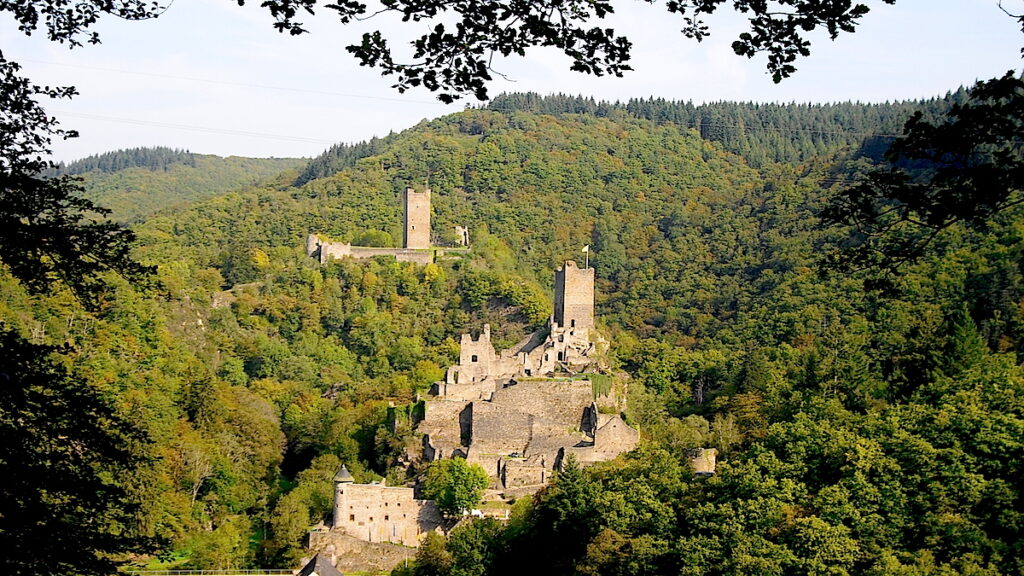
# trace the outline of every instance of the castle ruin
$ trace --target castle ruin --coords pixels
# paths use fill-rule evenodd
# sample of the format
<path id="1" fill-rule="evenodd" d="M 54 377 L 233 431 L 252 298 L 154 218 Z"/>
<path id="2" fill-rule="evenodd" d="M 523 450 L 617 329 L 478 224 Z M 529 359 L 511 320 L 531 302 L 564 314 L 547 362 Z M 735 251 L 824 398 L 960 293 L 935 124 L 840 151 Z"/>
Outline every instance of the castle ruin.
<path id="1" fill-rule="evenodd" d="M 543 487 L 570 454 L 583 465 L 609 460 L 636 447 L 640 435 L 617 414 L 604 413 L 598 405 L 615 401 L 596 394 L 594 384 L 586 378 L 603 370 L 599 356 L 608 346 L 594 328 L 594 271 L 569 260 L 555 271 L 555 310 L 546 328 L 528 336 L 511 348 L 497 353 L 492 343 L 489 324 L 478 337 L 462 334 L 459 364 L 448 369 L 445 380 L 435 383 L 415 430 L 422 438 L 422 446 L 406 457 L 424 462 L 457 457 L 482 466 L 491 479 L 491 494 L 506 500 L 530 495 Z M 332 528 L 310 533 L 310 547 L 316 550 L 334 548 L 344 537 L 372 543 L 392 543 L 416 547 L 424 534 L 441 526 L 441 515 L 433 501 L 416 499 L 413 487 L 389 487 L 383 483 L 357 484 L 344 466 L 336 473 Z"/>
<path id="2" fill-rule="evenodd" d="M 431 239 L 431 191 L 428 187 L 419 193 L 412 188 L 406 188 L 403 198 L 404 226 L 404 248 L 398 248 L 353 246 L 349 243 L 327 241 L 315 233 L 308 234 L 306 245 L 307 256 L 317 258 L 322 265 L 332 259 L 350 258 L 366 259 L 378 256 L 391 256 L 401 262 L 412 262 L 420 264 L 427 264 L 434 261 Z M 464 237 L 468 244 L 468 231 Z"/>
<path id="3" fill-rule="evenodd" d="M 421 457 L 424 461 L 460 457 L 481 465 L 491 478 L 493 488 L 508 500 L 539 490 L 570 453 L 583 465 L 610 459 L 635 447 L 640 435 L 616 414 L 602 413 L 598 404 L 611 399 L 596 397 L 595 387 L 586 374 L 602 373 L 600 354 L 608 345 L 594 329 L 594 269 L 578 267 L 574 261 L 567 261 L 555 271 L 555 310 L 546 328 L 527 337 L 513 347 L 497 352 L 492 344 L 489 324 L 476 339 L 471 334 L 462 334 L 459 364 L 448 369 L 445 380 L 435 384 L 432 398 L 425 401 L 424 417 L 415 430 L 423 436 L 422 455 L 410 454 L 411 458 Z"/>
<path id="4" fill-rule="evenodd" d="M 431 191 L 428 187 L 420 193 L 411 188 L 407 188 L 403 198 L 405 229 L 405 236 L 404 247 L 408 249 L 429 249 L 431 245 L 430 235 L 431 231 L 430 218 Z"/>

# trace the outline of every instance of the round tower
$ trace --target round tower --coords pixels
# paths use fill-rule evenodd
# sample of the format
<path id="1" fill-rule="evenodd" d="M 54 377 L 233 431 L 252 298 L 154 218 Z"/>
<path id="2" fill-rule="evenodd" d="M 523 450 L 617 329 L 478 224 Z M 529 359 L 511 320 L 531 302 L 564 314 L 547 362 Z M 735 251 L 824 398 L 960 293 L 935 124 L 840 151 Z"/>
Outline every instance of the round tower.
<path id="1" fill-rule="evenodd" d="M 345 509 L 345 505 L 347 501 L 347 487 L 354 483 L 354 479 L 343 463 L 333 478 L 335 487 L 334 496 L 333 527 L 338 527 L 343 525 L 344 518 L 342 515 Z"/>

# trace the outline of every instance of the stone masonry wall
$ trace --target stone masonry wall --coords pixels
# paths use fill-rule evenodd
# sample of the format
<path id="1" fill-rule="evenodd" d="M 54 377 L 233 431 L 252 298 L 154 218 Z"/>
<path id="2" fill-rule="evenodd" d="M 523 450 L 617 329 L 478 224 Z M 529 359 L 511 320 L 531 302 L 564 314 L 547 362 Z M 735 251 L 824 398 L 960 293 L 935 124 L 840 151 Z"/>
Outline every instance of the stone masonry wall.
<path id="1" fill-rule="evenodd" d="M 310 532 L 309 537 L 309 548 L 314 553 L 324 553 L 340 571 L 345 574 L 356 571 L 371 572 L 389 571 L 403 562 L 411 562 L 415 556 L 415 548 L 383 542 L 370 543 L 338 530 Z"/>
<path id="2" fill-rule="evenodd" d="M 420 193 L 411 188 L 407 188 L 404 197 L 405 219 L 405 248 L 416 249 L 430 248 L 431 244 L 430 233 L 430 212 L 431 192 L 429 187 Z"/>
<path id="3" fill-rule="evenodd" d="M 566 261 L 562 267 L 556 268 L 555 273 L 555 304 L 554 321 L 558 326 L 566 328 L 593 329 L 594 325 L 594 285 L 595 273 L 593 268 L 580 269 L 574 261 Z"/>
<path id="4" fill-rule="evenodd" d="M 561 381 L 539 380 L 525 380 L 497 391 L 492 395 L 492 403 L 510 406 L 543 419 L 552 421 L 568 429 L 577 429 L 581 427 L 584 411 L 593 403 L 593 386 L 588 380 Z"/>
<path id="5" fill-rule="evenodd" d="M 333 527 L 357 538 L 371 542 L 389 542 L 418 547 L 420 535 L 441 525 L 441 516 L 433 501 L 415 499 L 413 489 L 404 487 L 390 487 L 380 484 L 336 483 L 336 488 Z"/>
<path id="6" fill-rule="evenodd" d="M 485 325 L 479 337 L 475 339 L 469 334 L 463 334 L 461 338 L 459 366 L 457 373 L 457 380 L 461 385 L 482 380 L 493 373 L 493 366 L 495 358 L 495 352 L 491 342 L 489 325 Z"/>

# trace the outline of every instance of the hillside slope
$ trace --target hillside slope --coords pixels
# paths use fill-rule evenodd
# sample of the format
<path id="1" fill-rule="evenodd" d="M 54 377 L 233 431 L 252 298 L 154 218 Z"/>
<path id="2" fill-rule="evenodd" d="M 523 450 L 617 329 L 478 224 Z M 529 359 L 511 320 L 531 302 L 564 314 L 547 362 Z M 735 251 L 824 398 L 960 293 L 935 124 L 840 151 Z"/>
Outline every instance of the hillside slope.
<path id="1" fill-rule="evenodd" d="M 685 126 L 618 113 L 609 115 L 470 110 L 415 126 L 365 149 L 344 151 L 344 161 L 300 186 L 274 185 L 237 190 L 149 216 L 137 225 L 140 259 L 158 266 L 158 286 L 136 289 L 119 281 L 99 311 L 88 313 L 65 295 L 31 299 L 7 276 L 0 276 L 0 319 L 39 342 L 70 343 L 65 362 L 145 428 L 154 441 L 131 489 L 142 507 L 132 531 L 161 541 L 164 566 L 216 569 L 257 564 L 293 568 L 308 529 L 329 511 L 333 472 L 344 461 L 358 480 L 409 481 L 401 456 L 405 444 L 419 441 L 401 416 L 458 355 L 457 335 L 491 323 L 498 341 L 509 342 L 544 322 L 551 309 L 551 269 L 588 245 L 596 274 L 598 323 L 612 339 L 615 367 L 630 374 L 628 420 L 641 428 L 648 445 L 630 457 L 586 471 L 572 470 L 535 502 L 525 502 L 509 528 L 477 523 L 451 535 L 447 544 L 460 573 L 641 574 L 1015 574 L 1024 569 L 1024 504 L 1017 481 L 1024 472 L 1024 380 L 1016 359 L 1024 341 L 1023 214 L 1009 210 L 983 234 L 950 228 L 921 263 L 909 268 L 892 295 L 864 291 L 860 278 L 822 275 L 814 265 L 839 236 L 816 221 L 843 157 L 757 166 Z M 443 245 L 455 225 L 470 226 L 470 256 L 423 266 L 387 259 L 320 264 L 305 256 L 304 238 L 315 231 L 346 241 L 376 230 L 401 238 L 401 190 L 426 184 L 434 190 L 434 241 Z M 713 479 L 694 478 L 684 467 L 694 447 L 715 447 L 724 462 Z"/>
<path id="2" fill-rule="evenodd" d="M 290 173 L 305 165 L 306 159 L 296 159 L 224 157 L 185 153 L 170 160 L 157 163 L 132 161 L 131 153 L 151 152 L 142 158 L 152 159 L 161 157 L 154 153 L 165 149 L 137 149 L 106 154 L 96 158 L 107 162 L 101 163 L 91 162 L 87 159 L 69 165 L 64 172 L 82 176 L 85 189 L 85 197 L 112 211 L 110 218 L 122 222 L 134 222 L 166 208 L 203 200 L 237 189 L 248 188 L 288 172 L 287 180 L 295 177 Z M 121 156 L 127 157 L 119 162 Z"/>

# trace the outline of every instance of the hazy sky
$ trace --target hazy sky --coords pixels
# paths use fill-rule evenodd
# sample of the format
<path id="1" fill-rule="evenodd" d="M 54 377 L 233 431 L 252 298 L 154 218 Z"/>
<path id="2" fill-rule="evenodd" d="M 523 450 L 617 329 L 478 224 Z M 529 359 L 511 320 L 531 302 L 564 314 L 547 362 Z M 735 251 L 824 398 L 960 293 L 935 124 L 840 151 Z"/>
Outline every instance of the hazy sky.
<path id="1" fill-rule="evenodd" d="M 75 85 L 81 94 L 73 100 L 49 103 L 46 108 L 61 119 L 64 127 L 78 129 L 82 137 L 54 145 L 55 158 L 65 161 L 120 148 L 161 145 L 226 156 L 314 156 L 336 142 L 353 142 L 409 128 L 421 120 L 460 111 L 467 101 L 444 106 L 422 89 L 400 94 L 372 69 L 360 68 L 344 49 L 368 29 L 385 27 L 407 38 L 419 25 L 381 21 L 343 27 L 328 12 L 304 19 L 311 33 L 297 37 L 278 34 L 257 0 L 239 8 L 234 0 L 176 0 L 160 18 L 142 23 L 106 18 L 98 28 L 104 44 L 73 49 L 46 41 L 42 32 L 25 39 L 6 13 L 0 15 L 0 48 L 8 59 L 17 60 L 35 83 Z M 1021 67 L 1020 49 L 1024 40 L 1017 23 L 999 9 L 997 0 L 898 0 L 896 6 L 865 0 L 872 7 L 855 34 L 845 34 L 833 43 L 822 33 L 812 34 L 812 55 L 798 62 L 795 76 L 775 86 L 766 72 L 764 58 L 747 59 L 734 56 L 730 47 L 745 21 L 725 10 L 711 19 L 712 37 L 699 44 L 678 34 L 679 23 L 659 4 L 628 0 L 615 3 L 619 12 L 604 22 L 633 40 L 633 72 L 621 79 L 588 77 L 568 71 L 569 60 L 553 51 L 528 51 L 526 58 L 499 62 L 496 67 L 510 78 L 492 83 L 491 94 L 509 91 L 583 94 L 610 100 L 652 96 L 699 102 L 723 100 L 802 102 L 881 101 L 929 97 Z M 1024 0 L 1004 0 L 1004 8 L 1024 13 Z"/>

